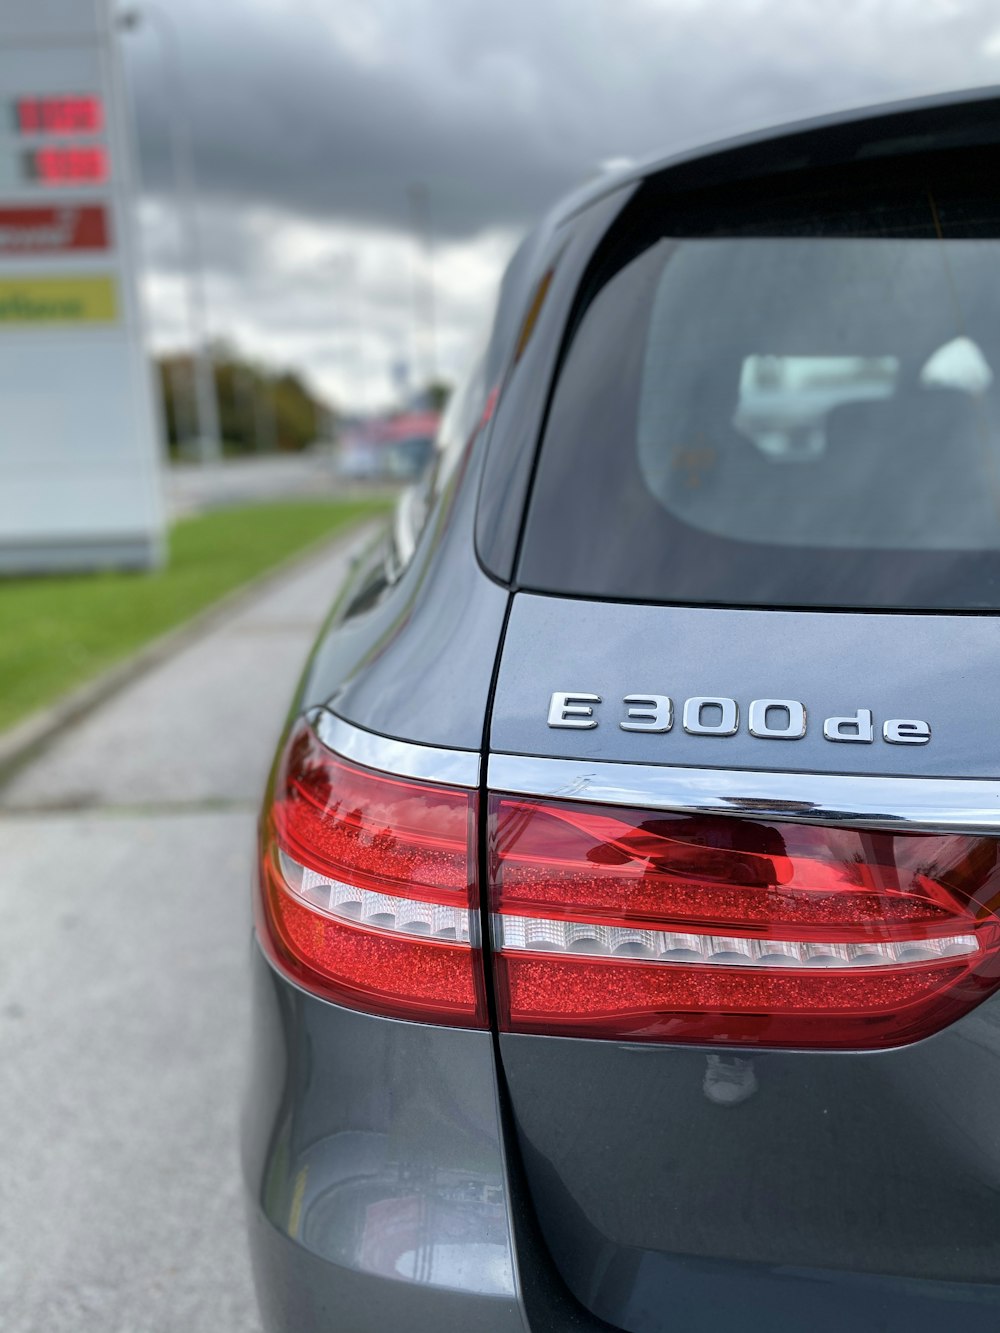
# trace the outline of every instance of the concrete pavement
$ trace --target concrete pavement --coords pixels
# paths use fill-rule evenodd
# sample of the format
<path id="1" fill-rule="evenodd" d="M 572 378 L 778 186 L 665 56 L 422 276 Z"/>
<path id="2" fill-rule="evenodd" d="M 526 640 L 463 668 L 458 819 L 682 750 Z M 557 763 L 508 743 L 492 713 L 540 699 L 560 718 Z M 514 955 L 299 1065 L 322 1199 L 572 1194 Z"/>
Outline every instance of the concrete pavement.
<path id="1" fill-rule="evenodd" d="M 0 1328 L 13 1333 L 252 1333 L 259 1328 L 245 1253 L 237 1156 L 237 1117 L 247 1042 L 248 895 L 256 808 L 269 760 L 298 673 L 347 563 L 364 538 L 356 535 L 323 554 L 123 690 L 60 738 L 0 791 L 0 1072 Z"/>

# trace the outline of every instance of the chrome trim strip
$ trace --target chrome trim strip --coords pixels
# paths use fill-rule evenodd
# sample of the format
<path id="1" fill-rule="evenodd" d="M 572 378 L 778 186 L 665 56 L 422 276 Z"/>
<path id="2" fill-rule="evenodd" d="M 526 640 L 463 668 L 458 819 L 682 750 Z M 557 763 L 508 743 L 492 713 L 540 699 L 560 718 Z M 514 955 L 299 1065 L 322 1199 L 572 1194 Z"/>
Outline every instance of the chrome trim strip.
<path id="1" fill-rule="evenodd" d="M 857 776 L 671 767 L 654 765 L 495 754 L 488 761 L 488 785 L 491 790 L 528 796 L 584 800 L 615 805 L 635 805 L 693 814 L 718 813 L 805 823 L 849 824 L 854 827 L 939 832 L 1000 834 L 1000 780 Z"/>
<path id="2" fill-rule="evenodd" d="M 345 759 L 397 776 L 467 788 L 478 788 L 480 777 L 480 755 L 476 752 L 432 747 L 388 737 L 364 729 L 342 719 L 328 709 L 317 709 L 309 715 L 309 720 L 322 743 Z"/>

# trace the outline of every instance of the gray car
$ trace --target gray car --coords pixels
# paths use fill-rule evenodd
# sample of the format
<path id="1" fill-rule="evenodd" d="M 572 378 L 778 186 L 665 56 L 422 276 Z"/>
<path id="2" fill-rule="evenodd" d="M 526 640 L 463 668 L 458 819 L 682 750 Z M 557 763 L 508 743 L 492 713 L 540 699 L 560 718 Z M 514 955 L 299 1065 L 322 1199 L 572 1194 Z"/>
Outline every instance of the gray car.
<path id="1" fill-rule="evenodd" d="M 343 588 L 301 683 L 264 803 L 256 912 L 254 1061 L 243 1135 L 251 1240 L 265 1326 L 290 1333 L 722 1333 L 919 1333 L 1000 1329 L 1000 487 L 1000 99 L 982 94 L 887 108 L 747 138 L 605 178 L 563 203 L 522 245 L 505 276 L 489 344 L 449 408 L 428 470 Z"/>

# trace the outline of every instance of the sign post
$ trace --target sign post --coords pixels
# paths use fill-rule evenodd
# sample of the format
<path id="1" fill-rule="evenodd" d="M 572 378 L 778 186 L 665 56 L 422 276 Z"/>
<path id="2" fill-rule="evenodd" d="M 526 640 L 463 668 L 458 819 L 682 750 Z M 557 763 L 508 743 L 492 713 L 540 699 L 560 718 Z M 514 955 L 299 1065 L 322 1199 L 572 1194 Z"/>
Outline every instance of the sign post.
<path id="1" fill-rule="evenodd" d="M 109 0 L 4 0 L 0 8 L 0 573 L 150 567 L 162 561 L 163 545 L 160 444 L 155 415 L 152 379 L 142 334 L 134 261 L 130 154 L 122 79 Z"/>

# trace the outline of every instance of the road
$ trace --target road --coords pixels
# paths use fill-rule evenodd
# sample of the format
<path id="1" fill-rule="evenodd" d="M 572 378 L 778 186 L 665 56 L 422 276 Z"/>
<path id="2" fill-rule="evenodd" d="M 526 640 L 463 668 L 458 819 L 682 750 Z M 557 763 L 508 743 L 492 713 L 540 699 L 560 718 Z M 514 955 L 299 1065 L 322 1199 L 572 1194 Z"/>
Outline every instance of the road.
<path id="1" fill-rule="evenodd" d="M 259 1327 L 245 1252 L 238 1167 L 237 1121 L 247 1044 L 248 897 L 256 807 L 274 742 L 305 655 L 358 535 L 297 570 L 87 716 L 0 791 L 0 828 L 4 873 L 0 882 L 0 1070 L 0 1325 L 6 1333 L 254 1333 Z"/>
<path id="2" fill-rule="evenodd" d="M 299 454 L 283 454 L 231 459 L 213 464 L 173 464 L 163 473 L 168 516 L 175 518 L 203 510 L 234 505 L 303 497 L 330 498 L 374 493 L 393 493 L 393 488 L 337 478 L 330 455 L 312 452 Z"/>

